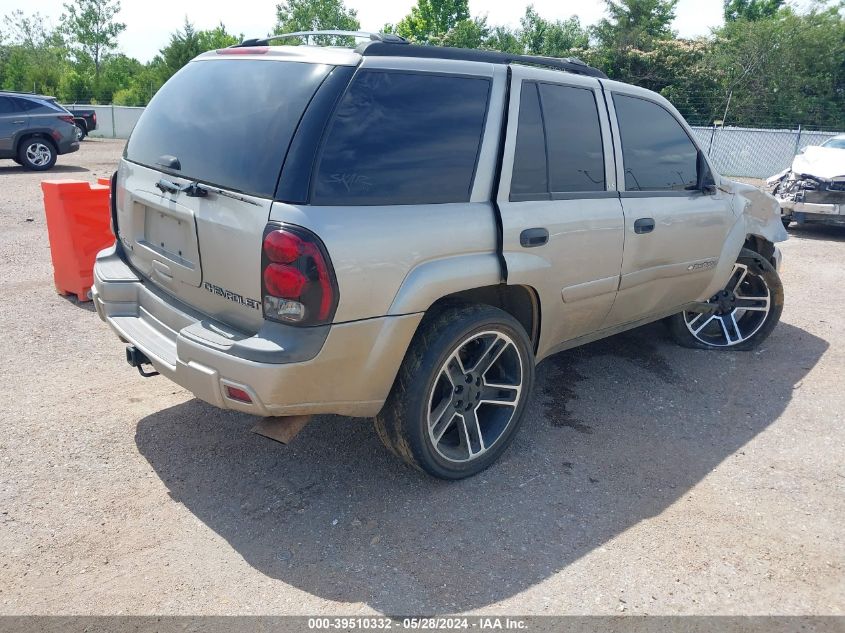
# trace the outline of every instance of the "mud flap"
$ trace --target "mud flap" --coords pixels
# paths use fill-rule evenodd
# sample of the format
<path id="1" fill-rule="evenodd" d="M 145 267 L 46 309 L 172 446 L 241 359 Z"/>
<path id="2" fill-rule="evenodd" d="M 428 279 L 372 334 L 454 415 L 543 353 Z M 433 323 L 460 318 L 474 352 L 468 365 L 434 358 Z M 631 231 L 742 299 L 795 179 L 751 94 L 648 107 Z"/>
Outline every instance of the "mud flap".
<path id="1" fill-rule="evenodd" d="M 289 444 L 294 438 L 310 421 L 312 416 L 308 415 L 300 416 L 270 417 L 261 419 L 251 430 L 252 432 L 263 436 L 283 444 Z"/>

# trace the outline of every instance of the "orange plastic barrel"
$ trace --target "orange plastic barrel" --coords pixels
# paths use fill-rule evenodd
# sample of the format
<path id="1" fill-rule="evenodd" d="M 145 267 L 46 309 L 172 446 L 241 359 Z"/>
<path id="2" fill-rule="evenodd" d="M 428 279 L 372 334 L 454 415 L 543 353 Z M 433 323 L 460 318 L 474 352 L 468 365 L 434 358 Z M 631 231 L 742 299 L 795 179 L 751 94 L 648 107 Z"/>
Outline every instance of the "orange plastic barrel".
<path id="1" fill-rule="evenodd" d="M 74 180 L 46 180 L 41 182 L 54 274 L 54 281 L 57 291 L 63 295 L 75 294 L 81 302 L 89 300 L 88 293 L 93 283 L 93 266 L 97 252 L 115 242 L 110 227 L 109 186 Z"/>

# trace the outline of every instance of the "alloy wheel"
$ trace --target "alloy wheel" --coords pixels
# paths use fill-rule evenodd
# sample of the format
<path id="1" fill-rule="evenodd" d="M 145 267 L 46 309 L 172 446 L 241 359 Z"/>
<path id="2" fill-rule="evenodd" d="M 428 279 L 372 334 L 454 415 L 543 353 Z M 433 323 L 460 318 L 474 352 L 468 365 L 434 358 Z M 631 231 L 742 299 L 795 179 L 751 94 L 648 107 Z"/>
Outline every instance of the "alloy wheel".
<path id="1" fill-rule="evenodd" d="M 731 276 L 726 287 L 711 298 L 708 303 L 713 306 L 713 311 L 705 313 L 693 312 L 683 312 L 684 321 L 690 333 L 699 341 L 708 345 L 718 347 L 729 347 L 737 345 L 749 339 L 763 326 L 771 309 L 771 293 L 762 275 L 748 266 L 738 262 L 734 266 Z"/>
<path id="2" fill-rule="evenodd" d="M 34 166 L 39 167 L 49 164 L 52 158 L 52 150 L 45 144 L 41 142 L 34 142 L 29 145 L 26 150 L 26 156 L 28 161 Z"/>
<path id="3" fill-rule="evenodd" d="M 496 445 L 512 422 L 518 406 L 523 383 L 523 360 L 515 343 L 507 334 L 499 331 L 485 331 L 470 336 L 460 343 L 442 366 L 433 385 L 428 401 L 428 437 L 438 455 L 449 462 L 468 462 L 479 458 Z"/>

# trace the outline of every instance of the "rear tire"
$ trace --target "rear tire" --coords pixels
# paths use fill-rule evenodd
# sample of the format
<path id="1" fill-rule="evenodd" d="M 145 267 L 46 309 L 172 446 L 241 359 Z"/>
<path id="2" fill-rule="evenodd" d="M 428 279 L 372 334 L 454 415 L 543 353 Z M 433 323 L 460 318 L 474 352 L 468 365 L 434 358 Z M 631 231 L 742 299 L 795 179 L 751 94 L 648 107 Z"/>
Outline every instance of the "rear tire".
<path id="1" fill-rule="evenodd" d="M 784 300 L 783 286 L 776 270 L 762 255 L 748 249 L 742 249 L 726 287 L 709 300 L 717 310 L 712 314 L 685 312 L 669 317 L 666 322 L 670 332 L 677 343 L 685 347 L 703 349 L 753 350 L 769 336 L 779 321 L 782 312 Z"/>
<path id="2" fill-rule="evenodd" d="M 382 410 L 375 419 L 375 427 L 383 443 L 395 454 L 411 465 L 437 478 L 456 480 L 474 475 L 490 466 L 507 448 L 519 427 L 534 382 L 534 360 L 531 343 L 521 324 L 508 313 L 489 305 L 453 305 L 425 317 L 408 349 L 391 392 Z"/>
<path id="3" fill-rule="evenodd" d="M 18 151 L 18 158 L 21 165 L 27 169 L 35 171 L 45 171 L 50 169 L 55 165 L 57 158 L 57 152 L 53 143 L 48 139 L 41 137 L 32 137 L 22 141 Z"/>
<path id="4" fill-rule="evenodd" d="M 76 124 L 77 130 L 76 138 L 77 136 L 77 141 L 81 142 L 86 138 L 87 134 L 87 130 L 83 124 L 78 123 Z"/>

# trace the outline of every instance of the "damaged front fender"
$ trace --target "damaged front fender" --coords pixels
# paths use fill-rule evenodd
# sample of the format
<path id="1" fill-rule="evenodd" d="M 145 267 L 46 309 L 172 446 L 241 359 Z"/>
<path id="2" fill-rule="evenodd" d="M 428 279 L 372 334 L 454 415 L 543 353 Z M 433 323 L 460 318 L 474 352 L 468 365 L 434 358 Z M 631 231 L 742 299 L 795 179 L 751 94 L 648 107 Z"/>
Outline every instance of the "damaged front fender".
<path id="1" fill-rule="evenodd" d="M 730 180 L 722 180 L 720 187 L 724 192 L 734 195 L 734 206 L 738 216 L 744 224 L 746 237 L 750 235 L 760 237 L 772 243 L 782 242 L 788 239 L 788 235 L 781 221 L 781 211 L 779 203 L 774 196 L 754 186 Z"/>

